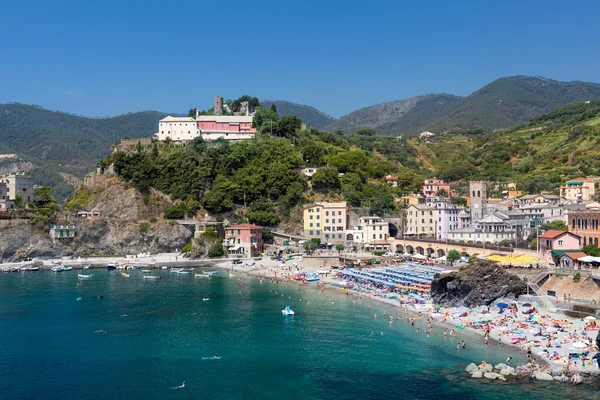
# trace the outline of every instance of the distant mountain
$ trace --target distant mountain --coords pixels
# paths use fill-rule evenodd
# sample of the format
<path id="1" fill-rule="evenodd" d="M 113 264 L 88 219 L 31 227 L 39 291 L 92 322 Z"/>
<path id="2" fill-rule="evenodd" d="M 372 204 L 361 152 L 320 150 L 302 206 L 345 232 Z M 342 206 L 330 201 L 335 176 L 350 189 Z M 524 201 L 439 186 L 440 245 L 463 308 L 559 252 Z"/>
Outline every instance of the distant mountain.
<path id="1" fill-rule="evenodd" d="M 303 105 L 285 101 L 272 101 L 269 100 L 265 101 L 261 101 L 261 105 L 266 108 L 270 108 L 272 104 L 276 105 L 279 116 L 294 115 L 301 119 L 308 127 L 313 127 L 321 129 L 337 120 L 336 119 L 322 112 L 311 106 Z"/>
<path id="2" fill-rule="evenodd" d="M 126 114 L 110 118 L 88 118 L 66 113 L 47 110 L 38 106 L 12 103 L 10 104 L 0 104 L 0 153 L 16 153 L 22 158 L 31 162 L 38 170 L 35 183 L 43 185 L 55 185 L 63 181 L 58 173 L 70 174 L 80 177 L 94 168 L 97 161 L 110 153 L 110 145 L 124 137 L 148 137 L 157 131 L 157 121 L 167 114 L 154 111 L 146 111 Z"/>
<path id="3" fill-rule="evenodd" d="M 575 81 L 571 82 L 561 82 L 539 77 L 516 76 L 498 79 L 468 96 L 462 97 L 443 94 L 435 94 L 386 103 L 355 111 L 326 126 L 328 130 L 340 129 L 347 133 L 351 133 L 362 127 L 373 127 L 379 134 L 400 135 L 414 135 L 426 130 L 439 133 L 451 130 L 480 128 L 488 132 L 498 129 L 509 128 L 556 108 L 569 103 L 600 98 L 600 84 Z"/>

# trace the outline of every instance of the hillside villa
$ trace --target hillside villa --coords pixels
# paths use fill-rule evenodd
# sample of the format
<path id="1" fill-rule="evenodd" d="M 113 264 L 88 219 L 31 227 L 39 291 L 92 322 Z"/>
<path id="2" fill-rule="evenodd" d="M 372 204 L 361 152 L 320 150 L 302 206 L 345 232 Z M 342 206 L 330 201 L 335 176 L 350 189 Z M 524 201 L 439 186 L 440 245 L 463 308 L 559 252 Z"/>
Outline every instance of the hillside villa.
<path id="1" fill-rule="evenodd" d="M 241 224 L 225 228 L 225 237 L 223 245 L 227 250 L 227 255 L 237 255 L 245 257 L 254 257 L 263 251 L 262 227 L 251 224 Z"/>
<path id="2" fill-rule="evenodd" d="M 538 236 L 538 242 L 542 256 L 542 259 L 548 264 L 560 265 L 558 259 L 566 253 L 569 252 L 580 252 L 580 236 L 565 230 L 550 230 Z"/>

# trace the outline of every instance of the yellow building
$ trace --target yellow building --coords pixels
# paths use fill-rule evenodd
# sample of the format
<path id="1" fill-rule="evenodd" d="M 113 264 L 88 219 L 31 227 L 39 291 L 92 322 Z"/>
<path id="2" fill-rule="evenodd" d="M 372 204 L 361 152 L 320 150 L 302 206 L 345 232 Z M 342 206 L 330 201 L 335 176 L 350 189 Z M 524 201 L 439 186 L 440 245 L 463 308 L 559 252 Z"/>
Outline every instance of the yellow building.
<path id="1" fill-rule="evenodd" d="M 422 196 L 412 194 L 400 197 L 398 202 L 403 205 L 407 206 L 414 205 L 425 204 L 426 202 L 426 198 Z"/>
<path id="2" fill-rule="evenodd" d="M 436 232 L 436 208 L 424 205 L 410 205 L 406 211 L 406 219 L 405 234 L 410 235 L 415 235 L 434 236 Z"/>
<path id="3" fill-rule="evenodd" d="M 591 179 L 585 178 L 576 178 L 578 179 L 573 179 L 566 182 L 565 185 L 560 188 L 560 196 L 570 201 L 585 202 L 591 201 L 595 196 L 595 183 Z"/>
<path id="4" fill-rule="evenodd" d="M 322 243 L 337 243 L 344 242 L 345 238 L 345 232 L 347 228 L 347 206 L 346 202 L 337 202 L 333 203 L 325 202 L 318 202 L 313 205 L 305 206 L 303 211 L 304 233 L 306 239 L 320 238 Z"/>

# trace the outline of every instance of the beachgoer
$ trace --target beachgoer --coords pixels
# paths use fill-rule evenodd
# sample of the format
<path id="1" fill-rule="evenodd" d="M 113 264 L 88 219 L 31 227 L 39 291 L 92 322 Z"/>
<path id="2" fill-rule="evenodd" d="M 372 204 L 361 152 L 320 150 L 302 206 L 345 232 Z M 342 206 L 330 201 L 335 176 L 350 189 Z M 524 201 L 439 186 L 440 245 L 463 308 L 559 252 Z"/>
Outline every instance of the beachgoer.
<path id="1" fill-rule="evenodd" d="M 510 361 L 512 360 L 512 357 L 508 357 L 505 362 L 506 365 L 510 365 Z"/>
<path id="2" fill-rule="evenodd" d="M 462 342 L 462 348 L 465 349 L 466 348 L 466 344 L 464 340 Z"/>

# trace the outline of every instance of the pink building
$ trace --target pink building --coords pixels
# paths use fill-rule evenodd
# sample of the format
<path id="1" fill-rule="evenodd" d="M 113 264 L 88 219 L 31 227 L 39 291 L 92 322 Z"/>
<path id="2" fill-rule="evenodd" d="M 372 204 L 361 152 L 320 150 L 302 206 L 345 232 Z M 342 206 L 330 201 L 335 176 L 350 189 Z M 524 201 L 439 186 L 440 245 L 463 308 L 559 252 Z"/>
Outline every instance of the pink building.
<path id="1" fill-rule="evenodd" d="M 205 133 L 224 133 L 229 132 L 240 133 L 238 132 L 245 133 L 256 132 L 256 128 L 252 127 L 252 116 L 218 116 L 208 115 L 206 116 L 198 116 L 196 119 L 198 128 Z"/>
<path id="2" fill-rule="evenodd" d="M 242 224 L 225 228 L 225 238 L 224 245 L 227 249 L 229 255 L 238 255 L 248 257 L 254 257 L 263 251 L 262 231 L 262 227 L 251 224 Z"/>
<path id="3" fill-rule="evenodd" d="M 434 178 L 432 179 L 425 179 L 422 191 L 424 196 L 427 198 L 435 197 L 438 196 L 438 192 L 443 189 L 449 198 L 452 194 L 450 187 L 451 186 L 443 181 L 444 180 Z"/>
<path id="4" fill-rule="evenodd" d="M 576 251 L 580 249 L 580 236 L 565 230 L 550 230 L 537 237 L 542 254 L 543 260 L 550 264 L 557 264 L 558 258 L 567 252 Z"/>

